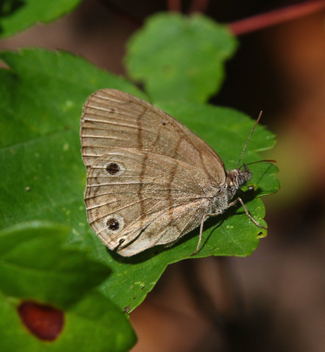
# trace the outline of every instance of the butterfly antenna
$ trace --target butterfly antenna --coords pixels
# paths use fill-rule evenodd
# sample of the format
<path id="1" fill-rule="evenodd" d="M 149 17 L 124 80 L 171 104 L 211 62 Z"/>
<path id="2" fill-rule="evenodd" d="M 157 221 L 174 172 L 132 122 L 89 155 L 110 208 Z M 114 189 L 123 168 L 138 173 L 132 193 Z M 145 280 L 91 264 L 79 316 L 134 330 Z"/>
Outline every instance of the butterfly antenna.
<path id="1" fill-rule="evenodd" d="M 246 142 L 246 144 L 245 144 L 241 154 L 237 165 L 237 170 L 239 167 L 239 165 L 243 156 L 244 153 L 249 141 L 250 141 L 252 135 L 262 115 L 262 110 L 259 114 L 259 115 L 252 130 L 251 131 L 251 132 Z"/>
<path id="2" fill-rule="evenodd" d="M 262 159 L 264 160 L 259 160 L 257 161 L 244 164 L 243 165 L 239 167 L 239 169 L 241 168 L 249 165 L 258 163 L 263 162 L 276 163 L 276 160 L 270 159 Z"/>

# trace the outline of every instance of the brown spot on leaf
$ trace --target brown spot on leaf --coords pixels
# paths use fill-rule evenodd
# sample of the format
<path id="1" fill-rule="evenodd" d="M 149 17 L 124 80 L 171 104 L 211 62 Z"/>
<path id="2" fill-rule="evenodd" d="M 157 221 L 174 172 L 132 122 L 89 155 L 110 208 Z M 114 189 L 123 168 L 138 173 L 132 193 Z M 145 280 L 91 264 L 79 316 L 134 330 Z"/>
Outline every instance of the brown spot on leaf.
<path id="1" fill-rule="evenodd" d="M 23 323 L 30 332 L 41 340 L 52 341 L 58 337 L 62 330 L 64 322 L 64 312 L 60 310 L 47 305 L 44 305 L 37 303 L 29 301 L 24 301 L 20 303 L 17 309 L 20 317 Z"/>

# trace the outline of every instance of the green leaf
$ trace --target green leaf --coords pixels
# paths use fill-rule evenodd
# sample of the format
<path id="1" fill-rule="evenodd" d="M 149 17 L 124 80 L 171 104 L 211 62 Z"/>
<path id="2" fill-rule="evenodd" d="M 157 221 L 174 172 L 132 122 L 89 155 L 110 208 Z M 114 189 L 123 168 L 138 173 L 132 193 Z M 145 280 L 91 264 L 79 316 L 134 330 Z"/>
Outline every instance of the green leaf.
<path id="1" fill-rule="evenodd" d="M 114 76 L 96 68 L 84 60 L 65 53 L 52 53 L 47 51 L 26 49 L 17 54 L 9 52 L 0 54 L 11 70 L 0 70 L 0 129 L 7 132 L 0 135 L 0 164 L 5 165 L 0 186 L 0 229 L 22 221 L 45 220 L 67 225 L 72 229 L 67 242 L 76 247 L 88 247 L 94 257 L 108 264 L 113 272 L 101 286 L 101 291 L 122 309 L 129 307 L 130 312 L 143 301 L 147 293 L 152 289 L 167 265 L 189 257 L 196 248 L 198 229 L 187 235 L 174 247 L 165 249 L 161 247 L 154 248 L 135 257 L 125 258 L 108 251 L 87 224 L 83 195 L 86 179 L 86 170 L 81 160 L 79 134 L 81 110 L 87 96 L 95 90 L 106 87 L 120 89 L 145 99 L 145 95 L 125 80 Z M 190 102 L 182 104 L 159 105 L 179 119 L 209 143 L 221 156 L 227 168 L 236 167 L 240 153 L 246 141 L 254 122 L 242 114 L 230 109 L 225 109 Z M 206 224 L 202 249 L 196 257 L 211 255 L 248 255 L 257 247 L 260 230 L 247 217 L 242 208 L 229 209 L 224 215 L 210 219 Z M 275 192 L 278 185 L 273 175 L 276 171 L 275 167 L 267 163 L 251 165 L 254 175 L 255 195 L 242 195 L 251 214 L 263 224 L 264 209 L 261 200 L 254 196 Z M 255 152 L 269 148 L 275 143 L 272 134 L 258 126 L 243 157 L 244 162 L 259 160 Z"/>
<path id="2" fill-rule="evenodd" d="M 102 350 L 109 345 L 109 351 L 127 351 L 135 342 L 135 335 L 128 320 L 117 306 L 101 294 L 93 290 L 109 275 L 110 271 L 106 265 L 88 258 L 87 253 L 71 249 L 64 245 L 68 232 L 66 227 L 43 222 L 32 222 L 14 226 L 0 232 L 0 316 L 0 333 L 1 349 L 5 351 L 42 351 L 46 349 L 57 351 L 77 351 Z M 63 316 L 63 329 L 55 340 L 50 345 L 28 330 L 28 325 L 21 320 L 17 309 L 21 302 L 27 301 L 31 302 L 41 302 L 61 309 Z M 37 319 L 30 314 L 30 321 L 37 325 Z"/>
<path id="3" fill-rule="evenodd" d="M 38 49 L 25 49 L 19 53 L 3 52 L 0 57 L 10 66 L 10 70 L 0 69 L 0 130 L 5 132 L 0 134 L 0 164 L 6 166 L 2 174 L 2 181 L 0 185 L 0 229 L 18 222 L 34 220 L 47 220 L 68 225 L 73 228 L 73 240 L 85 241 L 88 225 L 85 221 L 85 210 L 83 200 L 83 192 L 85 185 L 85 168 L 81 159 L 79 133 L 82 107 L 88 95 L 97 89 L 107 87 L 121 89 L 142 97 L 142 93 L 125 80 L 98 69 L 84 60 L 67 53 L 55 53 Z"/>
<path id="4" fill-rule="evenodd" d="M 0 232 L 0 290 L 10 296 L 25 298 L 32 298 L 39 301 L 52 303 L 61 308 L 65 308 L 76 302 L 89 291 L 98 286 L 110 274 L 110 269 L 100 262 L 88 259 L 86 253 L 62 247 L 69 232 L 69 228 L 42 222 L 34 222 L 15 225 Z"/>
<path id="5" fill-rule="evenodd" d="M 248 218 L 242 207 L 238 206 L 229 209 L 223 214 L 208 220 L 204 226 L 203 241 L 199 252 L 194 258 L 190 256 L 195 250 L 198 242 L 199 228 L 186 235 L 175 245 L 169 248 L 157 247 L 140 254 L 133 258 L 124 258 L 114 255 L 117 262 L 113 264 L 115 273 L 102 286 L 103 292 L 107 294 L 112 293 L 115 287 L 121 287 L 120 293 L 111 297 L 121 308 L 130 305 L 131 310 L 140 304 L 144 298 L 143 292 L 150 292 L 168 265 L 184 259 L 205 257 L 213 255 L 218 256 L 231 255 L 246 256 L 252 253 L 256 248 L 260 238 L 266 236 L 266 230 L 259 228 Z M 233 109 L 217 107 L 209 105 L 185 102 L 181 104 L 175 102 L 160 104 L 159 106 L 183 123 L 206 141 L 216 150 L 224 162 L 227 169 L 236 168 L 241 152 L 255 123 L 248 116 Z M 256 191 L 252 194 L 240 193 L 250 213 L 260 224 L 265 226 L 263 219 L 265 211 L 262 201 L 257 196 L 274 193 L 280 187 L 276 176 L 277 168 L 269 163 L 260 163 L 249 166 L 253 173 L 253 178 L 246 187 L 253 184 Z M 242 161 L 246 163 L 261 160 L 256 152 L 271 148 L 275 142 L 274 135 L 261 126 L 257 126 L 244 154 Z"/>
<path id="6" fill-rule="evenodd" d="M 41 340 L 27 330 L 19 316 L 17 310 L 20 301 L 11 297 L 7 297 L 0 292 L 0 311 L 1 315 L 0 324 L 0 332 L 1 350 L 6 352 L 15 351 L 35 352 L 48 351 L 78 351 L 82 352 L 95 351 L 108 351 L 116 352 L 129 351 L 136 341 L 135 335 L 129 322 L 115 305 L 106 298 L 100 293 L 91 291 L 87 294 L 79 301 L 64 311 L 64 322 L 63 329 L 57 339 L 50 342 Z"/>
<path id="7" fill-rule="evenodd" d="M 5 38 L 25 29 L 39 22 L 44 23 L 48 23 L 73 10 L 82 0 L 62 0 L 50 1 L 28 0 L 2 0 L 0 4 L 0 37 Z"/>
<path id="8" fill-rule="evenodd" d="M 174 13 L 161 13 L 152 16 L 147 20 L 145 26 L 132 37 L 128 44 L 128 53 L 126 57 L 126 63 L 130 76 L 138 82 L 143 82 L 150 97 L 155 101 L 184 100 L 196 102 L 204 102 L 219 89 L 224 78 L 224 61 L 232 55 L 236 46 L 236 41 L 226 26 L 221 25 L 208 18 L 198 14 L 188 17 Z"/>

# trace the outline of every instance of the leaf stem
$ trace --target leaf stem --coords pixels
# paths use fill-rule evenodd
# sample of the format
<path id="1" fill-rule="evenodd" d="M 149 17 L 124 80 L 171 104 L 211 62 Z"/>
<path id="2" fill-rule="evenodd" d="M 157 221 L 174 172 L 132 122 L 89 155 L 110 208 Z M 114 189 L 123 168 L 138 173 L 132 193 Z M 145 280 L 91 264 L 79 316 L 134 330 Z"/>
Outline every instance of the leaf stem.
<path id="1" fill-rule="evenodd" d="M 250 17 L 246 19 L 241 20 L 228 24 L 228 26 L 231 30 L 237 36 L 256 31 L 260 29 L 268 27 L 294 19 L 308 15 L 319 11 L 325 8 L 325 0 L 315 0 L 313 1 L 307 1 L 303 3 L 291 6 Z"/>

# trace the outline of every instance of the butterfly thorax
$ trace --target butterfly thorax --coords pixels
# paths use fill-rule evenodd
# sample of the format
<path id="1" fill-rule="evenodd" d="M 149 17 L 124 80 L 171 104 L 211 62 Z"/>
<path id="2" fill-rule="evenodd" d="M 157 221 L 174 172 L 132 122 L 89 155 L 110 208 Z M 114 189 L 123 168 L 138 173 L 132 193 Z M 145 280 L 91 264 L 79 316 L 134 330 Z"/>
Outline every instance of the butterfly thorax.
<path id="1" fill-rule="evenodd" d="M 226 172 L 226 180 L 219 188 L 216 194 L 213 195 L 210 199 L 206 211 L 209 214 L 217 213 L 221 213 L 229 207 L 230 200 L 234 197 L 238 189 L 243 185 L 250 180 L 252 175 L 250 171 L 249 171 L 244 164 L 244 169 L 239 168 L 227 171 Z"/>
<path id="2" fill-rule="evenodd" d="M 242 170 L 239 168 L 234 169 L 226 172 L 226 179 L 227 189 L 229 200 L 233 198 L 236 193 L 238 189 L 251 179 L 252 175 L 252 174 L 247 168 L 245 164 L 244 165 L 244 169 Z"/>

